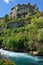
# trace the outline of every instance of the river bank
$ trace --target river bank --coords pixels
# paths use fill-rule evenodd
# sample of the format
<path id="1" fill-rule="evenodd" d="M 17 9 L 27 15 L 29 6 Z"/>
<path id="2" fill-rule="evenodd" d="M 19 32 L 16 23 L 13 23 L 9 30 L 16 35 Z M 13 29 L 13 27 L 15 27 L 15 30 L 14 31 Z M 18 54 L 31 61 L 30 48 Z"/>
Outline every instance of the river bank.
<path id="1" fill-rule="evenodd" d="M 3 50 L 12 52 L 23 53 L 24 53 L 35 56 L 43 56 L 43 53 L 38 54 L 40 53 L 36 51 L 27 51 L 21 50 L 23 51 L 18 51 L 8 50 L 1 48 L 0 50 Z"/>

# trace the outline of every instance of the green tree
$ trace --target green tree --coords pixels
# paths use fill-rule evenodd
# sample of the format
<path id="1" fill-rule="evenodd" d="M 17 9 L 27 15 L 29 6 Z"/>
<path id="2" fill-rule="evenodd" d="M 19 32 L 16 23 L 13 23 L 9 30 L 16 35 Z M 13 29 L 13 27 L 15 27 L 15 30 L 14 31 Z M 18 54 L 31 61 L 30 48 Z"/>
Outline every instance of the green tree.
<path id="1" fill-rule="evenodd" d="M 9 20 L 9 16 L 7 15 L 6 14 L 3 21 L 7 23 Z"/>
<path id="2" fill-rule="evenodd" d="M 37 34 L 38 41 L 43 41 L 43 29 L 42 27 L 39 31 L 38 29 L 38 36 Z"/>

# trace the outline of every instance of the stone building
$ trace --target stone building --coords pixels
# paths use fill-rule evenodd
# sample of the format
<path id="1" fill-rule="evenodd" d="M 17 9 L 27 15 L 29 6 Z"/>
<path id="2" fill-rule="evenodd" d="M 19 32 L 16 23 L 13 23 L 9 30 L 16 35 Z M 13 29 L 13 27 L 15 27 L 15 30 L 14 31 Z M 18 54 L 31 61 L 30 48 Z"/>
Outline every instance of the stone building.
<path id="1" fill-rule="evenodd" d="M 29 16 L 29 6 L 27 5 L 17 5 L 17 6 L 12 8 L 11 11 L 10 15 L 9 13 L 9 18 L 15 18 L 24 17 L 28 14 Z"/>

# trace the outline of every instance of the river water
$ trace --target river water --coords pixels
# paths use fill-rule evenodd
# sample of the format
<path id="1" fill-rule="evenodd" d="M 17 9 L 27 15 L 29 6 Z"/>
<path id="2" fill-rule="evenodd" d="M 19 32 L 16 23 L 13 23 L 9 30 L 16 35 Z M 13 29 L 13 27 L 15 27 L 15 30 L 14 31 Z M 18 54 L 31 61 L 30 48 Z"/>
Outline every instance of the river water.
<path id="1" fill-rule="evenodd" d="M 12 60 L 17 64 L 15 65 L 43 65 L 43 55 L 42 57 L 40 56 L 32 56 L 25 53 L 22 53 L 12 52 L 0 49 L 0 50 L 1 55 L 5 58 L 8 58 Z"/>

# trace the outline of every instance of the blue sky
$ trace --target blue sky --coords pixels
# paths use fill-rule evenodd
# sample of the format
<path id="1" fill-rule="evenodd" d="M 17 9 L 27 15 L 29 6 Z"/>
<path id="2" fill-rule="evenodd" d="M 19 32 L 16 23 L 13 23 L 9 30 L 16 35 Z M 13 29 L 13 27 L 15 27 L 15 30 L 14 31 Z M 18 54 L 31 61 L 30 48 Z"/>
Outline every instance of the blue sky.
<path id="1" fill-rule="evenodd" d="M 12 7 L 18 4 L 22 4 L 25 3 L 25 4 L 29 2 L 32 4 L 38 3 L 37 4 L 37 5 L 40 11 L 43 11 L 43 0 L 0 0 L 0 17 L 2 17 L 9 13 L 10 13 Z"/>

